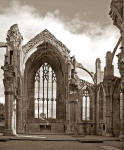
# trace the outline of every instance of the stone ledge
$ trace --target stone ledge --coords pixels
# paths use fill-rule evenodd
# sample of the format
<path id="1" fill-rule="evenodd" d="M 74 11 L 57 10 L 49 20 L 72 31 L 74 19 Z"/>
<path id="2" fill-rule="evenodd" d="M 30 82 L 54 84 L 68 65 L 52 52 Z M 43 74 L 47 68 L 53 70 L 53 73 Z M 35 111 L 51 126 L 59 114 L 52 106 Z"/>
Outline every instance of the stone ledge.
<path id="1" fill-rule="evenodd" d="M 103 143 L 104 141 L 105 140 L 92 139 L 78 139 L 76 140 L 82 143 Z"/>

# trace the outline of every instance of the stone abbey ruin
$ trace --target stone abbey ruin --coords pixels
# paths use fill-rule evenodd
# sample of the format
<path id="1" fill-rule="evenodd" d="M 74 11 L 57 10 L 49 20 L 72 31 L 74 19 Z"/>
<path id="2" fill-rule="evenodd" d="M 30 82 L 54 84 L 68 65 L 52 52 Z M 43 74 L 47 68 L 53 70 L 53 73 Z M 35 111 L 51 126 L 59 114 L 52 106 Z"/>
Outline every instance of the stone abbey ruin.
<path id="1" fill-rule="evenodd" d="M 110 15 L 113 21 L 113 23 L 120 31 L 120 38 L 113 52 L 106 52 L 106 64 L 104 68 L 104 72 L 101 71 L 101 62 L 99 58 L 96 59 L 96 71 L 94 74 L 85 68 L 72 56 L 70 56 L 70 50 L 63 44 L 59 41 L 47 30 L 42 31 L 41 33 L 37 35 L 26 44 L 22 45 L 23 38 L 19 30 L 18 25 L 12 25 L 8 31 L 6 42 L 0 42 L 0 47 L 6 47 L 6 52 L 4 62 L 4 66 L 2 66 L 4 77 L 3 81 L 5 90 L 5 126 L 4 135 L 12 135 L 30 133 L 38 133 L 42 132 L 55 133 L 60 133 L 84 135 L 89 135 L 112 136 L 120 137 L 121 140 L 124 140 L 124 0 L 112 0 L 111 5 Z M 92 84 L 79 78 L 76 72 L 76 67 L 85 70 L 91 77 L 94 83 Z M 118 68 L 120 73 L 120 77 L 114 76 L 114 70 L 113 61 L 115 53 L 119 45 L 120 45 L 121 52 L 117 55 L 118 59 Z"/>

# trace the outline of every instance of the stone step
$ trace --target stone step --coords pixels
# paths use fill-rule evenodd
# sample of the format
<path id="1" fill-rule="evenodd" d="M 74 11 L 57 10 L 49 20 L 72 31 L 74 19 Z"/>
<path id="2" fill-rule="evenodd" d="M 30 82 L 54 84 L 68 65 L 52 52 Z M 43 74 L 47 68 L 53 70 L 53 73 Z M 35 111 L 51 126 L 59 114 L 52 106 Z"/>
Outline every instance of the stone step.
<path id="1" fill-rule="evenodd" d="M 107 150 L 121 150 L 117 148 L 112 146 L 101 146 L 102 149 Z M 123 150 L 123 149 L 122 148 L 122 150 Z"/>
<path id="2" fill-rule="evenodd" d="M 76 141 L 76 139 L 69 136 L 65 136 L 64 134 L 64 136 L 60 135 L 61 136 L 55 135 L 17 135 L 19 136 L 14 136 L 9 139 L 12 140 L 21 140 L 36 141 Z"/>
<path id="3" fill-rule="evenodd" d="M 31 132 L 27 133 L 24 134 L 28 135 L 69 135 L 65 133 L 57 133 L 45 132 L 34 132 L 30 133 Z"/>
<path id="4" fill-rule="evenodd" d="M 0 136 L 0 142 L 6 142 L 10 140 L 10 138 L 8 137 Z"/>
<path id="5" fill-rule="evenodd" d="M 105 140 L 95 139 L 78 139 L 76 140 L 82 143 L 103 143 L 104 141 Z"/>

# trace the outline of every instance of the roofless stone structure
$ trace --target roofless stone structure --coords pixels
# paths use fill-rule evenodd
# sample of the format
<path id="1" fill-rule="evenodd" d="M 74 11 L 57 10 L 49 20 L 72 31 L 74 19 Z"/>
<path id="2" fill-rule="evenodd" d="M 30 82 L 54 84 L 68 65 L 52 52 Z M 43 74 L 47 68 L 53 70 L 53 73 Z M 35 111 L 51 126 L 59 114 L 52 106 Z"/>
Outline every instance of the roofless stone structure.
<path id="1" fill-rule="evenodd" d="M 19 31 L 18 25 L 16 24 L 11 26 L 7 35 L 6 42 L 0 42 L 0 48 L 6 47 L 6 51 L 3 69 L 4 73 L 4 77 L 3 81 L 5 90 L 5 126 L 4 135 L 11 135 L 31 133 L 58 133 L 91 135 L 112 136 L 120 136 L 120 139 L 123 140 L 124 134 L 124 84 L 124 68 L 123 64 L 124 57 L 123 46 L 124 48 L 123 21 L 123 1 L 119 0 L 113 0 L 111 4 L 111 9 L 110 13 L 115 25 L 121 30 L 121 36 L 112 52 L 106 52 L 106 64 L 103 72 L 101 69 L 101 62 L 99 58 L 96 59 L 95 68 L 96 72 L 92 73 L 80 63 L 76 60 L 74 56 L 70 56 L 70 51 L 63 43 L 58 40 L 46 29 L 32 39 L 26 44 L 22 46 L 23 38 Z M 121 52 L 118 56 L 118 66 L 121 78 L 114 76 L 114 67 L 112 63 L 114 58 L 115 53 L 121 42 Z M 90 83 L 84 80 L 80 79 L 77 72 L 77 68 L 84 69 L 94 82 Z"/>

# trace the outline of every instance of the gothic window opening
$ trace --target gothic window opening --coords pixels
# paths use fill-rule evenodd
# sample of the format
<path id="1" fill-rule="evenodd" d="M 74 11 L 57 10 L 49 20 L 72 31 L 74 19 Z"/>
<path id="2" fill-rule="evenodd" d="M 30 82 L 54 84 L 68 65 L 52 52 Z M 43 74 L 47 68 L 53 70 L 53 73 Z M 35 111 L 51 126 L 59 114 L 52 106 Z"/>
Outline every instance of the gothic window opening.
<path id="1" fill-rule="evenodd" d="M 50 118 L 55 119 L 56 117 L 56 76 L 53 70 L 49 64 L 48 63 L 44 63 L 39 69 L 36 73 L 35 78 L 35 118 L 48 119 Z"/>
<path id="2" fill-rule="evenodd" d="M 88 90 L 87 89 L 83 91 L 82 105 L 82 120 L 86 121 L 90 120 L 90 99 Z"/>

